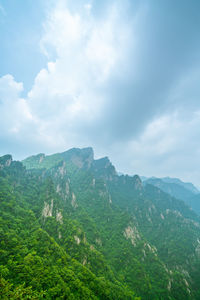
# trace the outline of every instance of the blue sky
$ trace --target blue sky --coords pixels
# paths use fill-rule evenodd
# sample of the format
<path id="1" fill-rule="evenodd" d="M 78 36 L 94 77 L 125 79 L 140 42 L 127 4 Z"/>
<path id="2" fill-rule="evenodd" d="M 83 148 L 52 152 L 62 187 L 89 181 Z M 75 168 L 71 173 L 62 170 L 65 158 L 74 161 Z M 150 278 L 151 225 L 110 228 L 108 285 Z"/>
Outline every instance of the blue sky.
<path id="1" fill-rule="evenodd" d="M 1 116 L 0 123 L 1 129 L 0 136 L 1 154 L 12 153 L 15 159 L 21 159 L 29 155 L 41 152 L 51 153 L 64 151 L 72 147 L 93 147 L 97 157 L 108 155 L 118 170 L 126 173 L 150 176 L 172 176 L 191 181 L 200 187 L 200 81 L 200 2 L 196 0 L 189 1 L 183 0 L 154 1 L 146 0 L 109 0 L 105 1 L 91 0 L 59 0 L 55 1 L 37 0 L 0 0 L 0 110 Z"/>
<path id="2" fill-rule="evenodd" d="M 26 91 L 32 87 L 35 77 L 42 67 L 45 67 L 47 60 L 45 56 L 41 52 L 38 46 L 42 35 L 42 23 L 45 17 L 45 1 L 35 0 L 20 1 L 4 0 L 0 0 L 0 35 L 1 39 L 0 54 L 1 59 L 0 62 L 0 77 L 8 73 L 14 75 L 15 80 L 24 82 L 24 88 Z"/>

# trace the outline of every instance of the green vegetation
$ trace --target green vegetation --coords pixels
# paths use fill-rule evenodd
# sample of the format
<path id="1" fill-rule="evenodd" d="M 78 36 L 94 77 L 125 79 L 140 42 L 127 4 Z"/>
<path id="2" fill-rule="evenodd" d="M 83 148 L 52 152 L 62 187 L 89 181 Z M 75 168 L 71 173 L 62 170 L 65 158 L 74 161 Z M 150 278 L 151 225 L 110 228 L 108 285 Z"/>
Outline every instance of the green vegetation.
<path id="1" fill-rule="evenodd" d="M 84 149 L 72 149 L 64 153 L 47 156 L 41 154 L 28 158 L 22 163 L 13 161 L 9 155 L 0 158 L 0 258 L 0 299 L 154 299 L 200 299 L 199 280 L 200 252 L 200 228 L 199 217 L 194 213 L 181 201 L 170 196 L 150 185 L 143 186 L 139 177 L 118 176 L 108 158 L 93 160 L 93 152 L 91 148 Z"/>

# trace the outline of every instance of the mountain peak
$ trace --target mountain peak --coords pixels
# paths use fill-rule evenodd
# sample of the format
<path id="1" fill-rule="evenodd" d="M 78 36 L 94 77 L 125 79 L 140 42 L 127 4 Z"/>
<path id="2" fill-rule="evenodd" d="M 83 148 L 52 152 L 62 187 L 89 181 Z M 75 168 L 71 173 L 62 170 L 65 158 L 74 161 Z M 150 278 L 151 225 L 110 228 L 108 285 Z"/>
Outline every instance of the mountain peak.
<path id="1" fill-rule="evenodd" d="M 141 178 L 137 175 L 134 175 L 133 177 L 135 189 L 138 190 L 142 190 L 142 182 Z"/>
<path id="2" fill-rule="evenodd" d="M 94 159 L 94 152 L 92 147 L 88 147 L 86 148 L 81 148 L 83 149 L 77 148 L 73 148 L 69 150 L 62 153 L 61 154 L 62 158 L 65 160 L 73 161 L 72 162 L 73 164 L 80 168 L 90 168 L 91 165 Z"/>
<path id="3" fill-rule="evenodd" d="M 0 158 L 0 168 L 7 167 L 9 167 L 12 161 L 12 156 L 10 154 L 6 154 L 8 155 L 5 155 L 1 157 Z"/>
<path id="4" fill-rule="evenodd" d="M 79 148 L 73 147 L 75 148 L 72 148 L 61 153 L 61 155 L 77 154 L 85 156 L 92 155 L 93 157 L 94 153 L 93 148 L 91 147 Z"/>
<path id="5" fill-rule="evenodd" d="M 114 166 L 112 164 L 107 156 L 93 161 L 93 170 L 97 176 L 111 180 L 112 180 L 113 176 L 116 176 L 117 174 L 117 173 Z"/>

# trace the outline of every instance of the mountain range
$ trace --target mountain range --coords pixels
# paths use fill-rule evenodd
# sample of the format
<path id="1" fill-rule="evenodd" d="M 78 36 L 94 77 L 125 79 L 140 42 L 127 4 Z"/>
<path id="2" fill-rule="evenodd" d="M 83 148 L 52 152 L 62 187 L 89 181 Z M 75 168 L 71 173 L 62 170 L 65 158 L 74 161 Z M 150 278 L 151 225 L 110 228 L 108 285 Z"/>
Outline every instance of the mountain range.
<path id="1" fill-rule="evenodd" d="M 141 177 L 143 181 L 144 184 L 149 184 L 153 185 L 157 187 L 163 191 L 178 199 L 184 200 L 185 203 L 190 207 L 198 214 L 200 215 L 200 191 L 191 183 L 186 183 L 177 178 L 169 178 L 171 177 L 159 178 L 153 177 L 149 178 L 145 177 Z"/>
<path id="2" fill-rule="evenodd" d="M 191 184 L 182 185 L 178 180 L 149 178 L 144 181 L 137 175 L 131 176 L 118 174 L 108 157 L 95 160 L 92 148 L 78 149 L 74 148 L 64 152 L 51 155 L 40 154 L 29 157 L 21 162 L 12 160 L 12 155 L 6 155 L 0 158 L 0 273 L 0 298 L 5 299 L 140 299 L 200 299 L 200 218 L 198 214 L 198 209 L 192 209 L 187 196 L 199 197 L 198 192 Z"/>

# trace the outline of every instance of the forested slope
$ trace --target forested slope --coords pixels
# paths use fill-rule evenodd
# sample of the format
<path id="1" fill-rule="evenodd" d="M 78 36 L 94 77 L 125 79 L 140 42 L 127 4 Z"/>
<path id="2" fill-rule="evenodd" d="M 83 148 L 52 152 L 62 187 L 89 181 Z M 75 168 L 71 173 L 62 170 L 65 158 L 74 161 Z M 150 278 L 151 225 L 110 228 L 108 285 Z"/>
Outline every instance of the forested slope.
<path id="1" fill-rule="evenodd" d="M 91 147 L 84 149 L 74 149 L 61 153 L 48 156 L 41 154 L 27 158 L 22 163 L 13 161 L 10 155 L 5 156 L 0 159 L 0 178 L 1 244 L 0 249 L 1 291 L 3 299 L 18 299 L 20 293 L 22 299 L 28 297 L 38 299 L 42 298 L 51 299 L 135 299 L 139 297 L 143 299 L 200 299 L 199 289 L 200 243 L 200 230 L 199 217 L 193 212 L 181 201 L 174 198 L 151 185 L 144 186 L 138 176 L 118 176 L 114 167 L 106 157 L 95 161 Z"/>
<path id="2" fill-rule="evenodd" d="M 63 206 L 60 197 L 56 194 L 52 180 L 48 177 L 42 177 L 42 174 L 37 172 L 27 172 L 20 162 L 12 162 L 10 156 L 4 156 L 0 162 L 1 167 L 0 176 L 0 209 L 1 213 L 0 222 L 1 234 L 0 255 L 0 270 L 1 274 L 0 291 L 0 299 L 47 299 L 134 299 L 134 293 L 116 280 L 112 272 L 106 264 L 101 254 L 96 251 L 93 252 L 89 250 L 89 246 L 86 241 L 81 243 L 79 240 L 84 234 L 79 224 L 68 218 L 62 210 Z M 86 267 L 84 262 L 79 262 L 82 258 L 82 253 L 91 255 L 91 268 Z M 97 269 L 96 274 L 89 269 Z M 63 237 L 62 242 L 58 243 L 62 235 Z"/>

